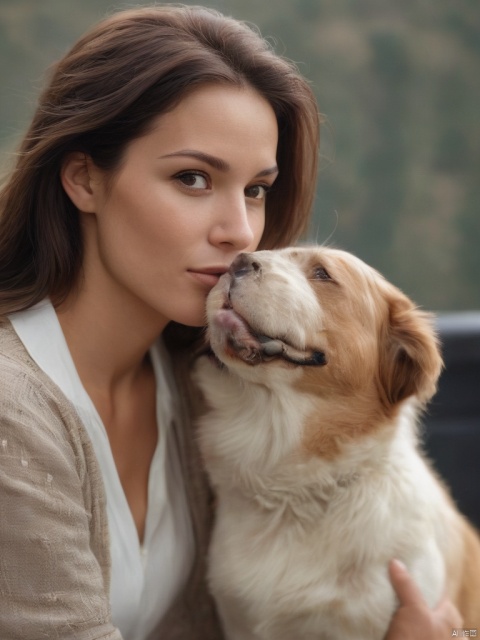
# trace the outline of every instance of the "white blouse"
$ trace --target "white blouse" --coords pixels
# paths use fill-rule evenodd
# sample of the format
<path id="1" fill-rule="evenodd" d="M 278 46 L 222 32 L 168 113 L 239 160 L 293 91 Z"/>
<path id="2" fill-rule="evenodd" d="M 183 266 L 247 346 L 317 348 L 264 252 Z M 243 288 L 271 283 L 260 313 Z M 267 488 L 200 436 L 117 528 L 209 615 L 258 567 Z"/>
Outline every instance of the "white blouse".
<path id="1" fill-rule="evenodd" d="M 55 311 L 48 299 L 32 308 L 9 316 L 15 330 L 30 355 L 40 368 L 53 380 L 75 407 L 91 439 L 102 473 L 106 493 L 112 567 L 110 596 L 113 623 L 120 629 L 124 640 L 147 640 L 158 625 L 176 596 L 185 584 L 193 562 L 194 550 L 193 535 L 182 476 L 172 426 L 174 404 L 165 369 L 165 359 L 160 339 L 150 352 L 156 379 L 156 405 L 158 432 L 158 441 L 149 472 L 148 499 L 144 544 L 140 545 L 136 527 L 119 478 L 105 428 L 97 411 L 80 380 Z"/>

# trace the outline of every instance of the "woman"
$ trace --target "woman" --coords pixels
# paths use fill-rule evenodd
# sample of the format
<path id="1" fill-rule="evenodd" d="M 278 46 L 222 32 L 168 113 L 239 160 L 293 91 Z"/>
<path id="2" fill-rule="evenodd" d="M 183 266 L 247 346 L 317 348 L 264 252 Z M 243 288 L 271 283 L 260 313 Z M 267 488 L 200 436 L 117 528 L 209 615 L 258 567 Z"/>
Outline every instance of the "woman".
<path id="1" fill-rule="evenodd" d="M 179 326 L 202 327 L 206 294 L 240 251 L 283 246 L 294 242 L 306 227 L 314 193 L 317 166 L 318 114 L 311 90 L 293 66 L 275 55 L 261 38 L 246 26 L 206 9 L 167 7 L 131 10 L 114 15 L 86 34 L 56 66 L 23 142 L 16 165 L 1 194 L 0 253 L 1 377 L 3 381 L 0 424 L 2 542 L 0 636 L 7 638 L 213 639 L 222 637 L 204 582 L 204 561 L 211 515 L 211 503 L 191 431 L 194 396 L 185 373 L 196 330 L 179 335 Z M 448 602 L 435 612 L 427 611 L 409 578 L 394 564 L 391 577 L 402 603 L 388 638 L 439 638 L 456 620 Z"/>

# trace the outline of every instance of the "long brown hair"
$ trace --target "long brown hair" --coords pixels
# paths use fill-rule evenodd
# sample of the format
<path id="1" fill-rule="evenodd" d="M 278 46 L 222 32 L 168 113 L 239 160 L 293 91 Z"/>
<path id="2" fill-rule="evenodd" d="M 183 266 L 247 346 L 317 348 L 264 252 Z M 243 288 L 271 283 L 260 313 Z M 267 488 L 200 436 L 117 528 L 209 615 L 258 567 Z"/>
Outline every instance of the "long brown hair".
<path id="1" fill-rule="evenodd" d="M 247 84 L 255 89 L 270 103 L 278 119 L 279 139 L 277 158 L 280 175 L 266 203 L 266 226 L 260 248 L 274 248 L 294 243 L 306 229 L 314 196 L 317 170 L 319 119 L 316 103 L 309 85 L 293 64 L 275 54 L 269 45 L 253 28 L 212 10 L 199 7 L 157 6 L 119 12 L 101 22 L 79 40 L 55 66 L 49 83 L 41 95 L 32 123 L 21 144 L 16 165 L 0 194 L 0 316 L 30 307 L 48 295 L 56 306 L 65 298 L 77 281 L 83 258 L 82 237 L 78 212 L 62 188 L 60 174 L 63 159 L 70 151 L 81 151 L 90 156 L 97 166 L 111 172 L 118 168 L 128 142 L 146 133 L 154 118 L 173 108 L 189 91 L 207 83 Z"/>

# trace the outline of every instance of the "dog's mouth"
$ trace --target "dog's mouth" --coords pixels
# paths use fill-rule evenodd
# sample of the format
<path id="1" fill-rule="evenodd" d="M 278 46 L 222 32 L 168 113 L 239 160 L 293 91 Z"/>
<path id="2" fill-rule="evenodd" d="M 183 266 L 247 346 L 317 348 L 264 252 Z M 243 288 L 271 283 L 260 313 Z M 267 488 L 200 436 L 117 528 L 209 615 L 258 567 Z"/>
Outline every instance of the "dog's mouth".
<path id="1" fill-rule="evenodd" d="M 248 323 L 232 306 L 229 300 L 223 307 L 215 312 L 211 321 L 212 326 L 210 332 L 211 348 L 217 358 L 222 361 L 222 352 L 231 357 L 237 358 L 250 365 L 256 365 L 280 359 L 293 365 L 300 366 L 322 366 L 328 364 L 325 352 L 315 349 L 299 349 L 287 342 L 285 338 L 269 336 L 255 331 Z"/>

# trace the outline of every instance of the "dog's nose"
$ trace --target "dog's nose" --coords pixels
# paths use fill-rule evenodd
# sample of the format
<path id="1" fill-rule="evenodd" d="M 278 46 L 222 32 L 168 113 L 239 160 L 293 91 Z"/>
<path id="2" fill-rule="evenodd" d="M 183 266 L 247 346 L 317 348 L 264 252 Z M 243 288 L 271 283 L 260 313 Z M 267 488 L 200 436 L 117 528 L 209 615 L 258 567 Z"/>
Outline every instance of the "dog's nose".
<path id="1" fill-rule="evenodd" d="M 259 274 L 261 271 L 261 263 L 256 259 L 254 254 L 242 253 L 235 258 L 230 267 L 230 274 L 235 278 L 240 278 L 248 275 Z"/>

